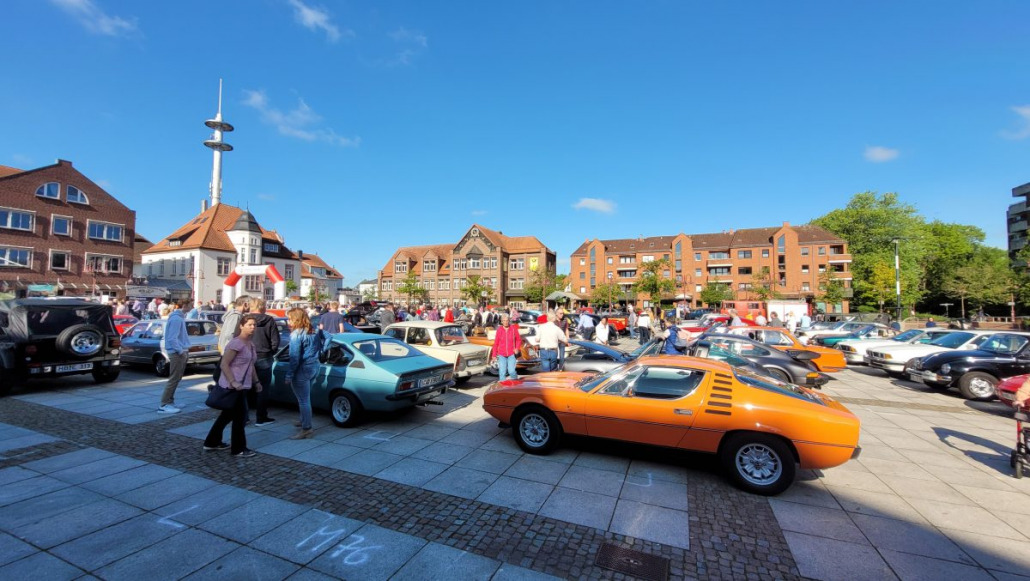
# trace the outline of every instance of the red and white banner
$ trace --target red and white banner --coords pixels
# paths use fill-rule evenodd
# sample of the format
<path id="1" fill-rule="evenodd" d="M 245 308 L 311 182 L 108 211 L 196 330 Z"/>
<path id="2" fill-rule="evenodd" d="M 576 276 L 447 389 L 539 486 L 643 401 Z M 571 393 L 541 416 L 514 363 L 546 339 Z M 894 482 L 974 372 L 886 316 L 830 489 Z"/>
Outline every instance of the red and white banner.
<path id="1" fill-rule="evenodd" d="M 286 292 L 285 280 L 277 270 L 274 265 L 239 265 L 234 270 L 223 282 L 223 287 L 222 300 L 224 305 L 230 305 L 237 295 L 236 288 L 243 279 L 243 276 L 252 275 L 263 275 L 269 279 L 273 284 L 274 292 L 274 299 L 281 300 L 285 298 Z"/>

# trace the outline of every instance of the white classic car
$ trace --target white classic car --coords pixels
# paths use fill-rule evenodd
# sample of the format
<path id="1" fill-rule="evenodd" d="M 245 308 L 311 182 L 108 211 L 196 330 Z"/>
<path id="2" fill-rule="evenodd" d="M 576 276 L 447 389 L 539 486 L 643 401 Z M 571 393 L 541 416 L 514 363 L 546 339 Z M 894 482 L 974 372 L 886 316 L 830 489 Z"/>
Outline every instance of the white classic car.
<path id="1" fill-rule="evenodd" d="M 998 331 L 954 330 L 926 344 L 909 344 L 868 349 L 865 359 L 868 365 L 886 371 L 888 375 L 895 377 L 903 377 L 907 375 L 907 365 L 909 361 L 943 351 L 954 350 L 974 350 L 991 335 Z"/>
<path id="2" fill-rule="evenodd" d="M 473 344 L 469 342 L 461 326 L 453 323 L 430 321 L 412 321 L 392 324 L 383 331 L 382 335 L 399 339 L 430 356 L 452 364 L 454 368 L 455 383 L 459 384 L 467 382 L 471 377 L 483 374 L 488 368 L 490 356 L 490 348 Z"/>
<path id="3" fill-rule="evenodd" d="M 848 364 L 853 365 L 866 365 L 866 355 L 870 349 L 915 344 L 925 344 L 951 332 L 953 330 L 941 328 L 939 329 L 931 328 L 929 329 L 915 329 L 904 332 L 892 338 L 880 340 L 845 340 L 837 343 L 836 348 L 842 351 Z"/>

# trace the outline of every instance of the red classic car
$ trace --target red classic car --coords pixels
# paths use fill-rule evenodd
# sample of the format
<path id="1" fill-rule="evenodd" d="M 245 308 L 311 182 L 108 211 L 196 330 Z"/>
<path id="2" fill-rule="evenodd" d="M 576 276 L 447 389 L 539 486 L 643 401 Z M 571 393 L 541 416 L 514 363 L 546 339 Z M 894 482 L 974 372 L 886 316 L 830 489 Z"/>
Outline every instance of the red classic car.
<path id="1" fill-rule="evenodd" d="M 1030 376 L 1030 374 L 1024 374 L 1003 379 L 996 385 L 995 392 L 1000 401 L 1004 403 L 1012 408 L 1016 393 L 1020 387 Z"/>
<path id="2" fill-rule="evenodd" d="M 125 333 L 132 326 L 139 322 L 137 318 L 131 315 L 112 315 L 116 330 L 120 336 Z"/>

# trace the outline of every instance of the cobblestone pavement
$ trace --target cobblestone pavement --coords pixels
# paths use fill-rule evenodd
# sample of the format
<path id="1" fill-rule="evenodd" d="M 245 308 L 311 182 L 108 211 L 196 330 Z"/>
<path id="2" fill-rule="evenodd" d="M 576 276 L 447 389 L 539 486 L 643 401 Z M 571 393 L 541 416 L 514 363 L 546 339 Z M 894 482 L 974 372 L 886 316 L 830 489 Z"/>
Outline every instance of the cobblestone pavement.
<path id="1" fill-rule="evenodd" d="M 790 579 L 794 578 L 1017 579 L 1030 574 L 1030 563 L 1014 549 L 1024 539 L 1017 521 L 1030 511 L 1026 487 L 1009 476 L 1007 456 L 1014 430 L 996 403 L 969 405 L 953 394 L 926 393 L 914 384 L 890 381 L 862 368 L 842 373 L 826 387 L 863 418 L 863 458 L 824 473 L 804 472 L 791 490 L 773 500 L 745 494 L 726 484 L 710 456 L 571 438 L 556 455 L 542 458 L 524 455 L 478 404 L 485 380 L 448 395 L 446 405 L 375 417 L 356 429 L 340 430 L 318 415 L 315 439 L 291 442 L 289 421 L 248 429 L 248 442 L 260 455 L 243 461 L 199 448 L 214 413 L 202 406 L 206 377 L 190 377 L 176 395 L 185 412 L 170 417 L 153 413 L 163 382 L 141 372 L 129 371 L 115 384 L 94 387 L 85 377 L 38 385 L 0 402 L 0 579 L 30 571 L 48 578 L 138 578 L 141 571 L 156 577 L 355 578 L 628 578 L 594 564 L 597 551 L 606 543 L 668 559 L 670 578 Z M 280 420 L 292 420 L 295 410 L 277 409 Z"/>

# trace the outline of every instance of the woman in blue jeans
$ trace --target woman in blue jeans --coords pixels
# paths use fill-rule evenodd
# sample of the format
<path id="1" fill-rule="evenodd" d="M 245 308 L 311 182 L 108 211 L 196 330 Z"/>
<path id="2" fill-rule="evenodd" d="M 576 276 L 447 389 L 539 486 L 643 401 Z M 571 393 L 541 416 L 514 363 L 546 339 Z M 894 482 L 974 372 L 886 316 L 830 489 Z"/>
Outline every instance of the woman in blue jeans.
<path id="1" fill-rule="evenodd" d="M 289 363 L 285 378 L 286 383 L 291 386 L 297 399 L 301 418 L 296 425 L 301 428 L 299 432 L 289 438 L 296 440 L 310 438 L 313 434 L 312 427 L 311 386 L 320 367 L 319 357 L 324 341 L 323 333 L 312 326 L 307 314 L 302 308 L 294 308 L 287 312 L 289 326 L 291 330 L 289 349 Z"/>

